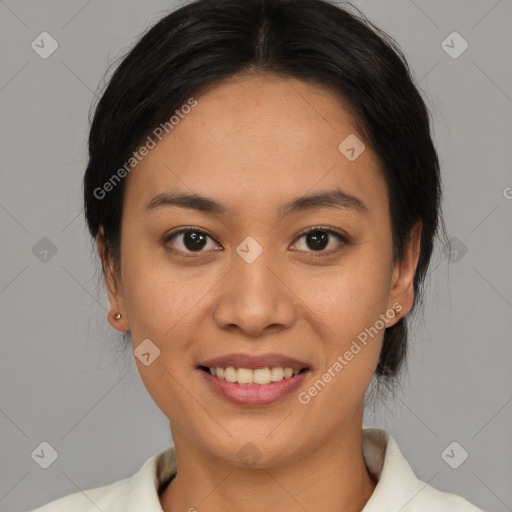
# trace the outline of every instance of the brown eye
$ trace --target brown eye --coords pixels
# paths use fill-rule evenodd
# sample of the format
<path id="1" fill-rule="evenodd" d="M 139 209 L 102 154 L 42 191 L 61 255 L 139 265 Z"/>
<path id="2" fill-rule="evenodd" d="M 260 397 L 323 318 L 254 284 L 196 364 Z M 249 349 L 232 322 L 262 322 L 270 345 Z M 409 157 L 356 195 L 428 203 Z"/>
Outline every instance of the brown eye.
<path id="1" fill-rule="evenodd" d="M 311 248 L 315 250 L 320 250 L 324 249 L 328 244 L 330 235 L 323 231 L 314 231 L 310 232 L 306 235 L 306 244 Z"/>
<path id="2" fill-rule="evenodd" d="M 339 249 L 339 245 L 343 245 L 348 242 L 345 237 L 332 229 L 319 226 L 311 227 L 299 237 L 299 240 L 304 238 L 306 249 L 297 249 L 300 250 L 304 250 L 307 252 L 319 252 L 332 253 Z M 337 242 L 331 243 L 333 237 Z M 330 250 L 324 250 L 331 245 Z"/>
<path id="3" fill-rule="evenodd" d="M 186 248 L 193 251 L 203 249 L 206 243 L 206 237 L 203 233 L 190 231 L 184 233 L 183 243 Z"/>
<path id="4" fill-rule="evenodd" d="M 165 238 L 164 245 L 169 248 L 172 252 L 185 254 L 207 252 L 203 249 L 207 248 L 209 239 L 213 241 L 212 237 L 203 231 L 197 229 L 187 228 L 173 233 Z M 218 244 L 212 242 L 212 249 L 218 248 Z"/>

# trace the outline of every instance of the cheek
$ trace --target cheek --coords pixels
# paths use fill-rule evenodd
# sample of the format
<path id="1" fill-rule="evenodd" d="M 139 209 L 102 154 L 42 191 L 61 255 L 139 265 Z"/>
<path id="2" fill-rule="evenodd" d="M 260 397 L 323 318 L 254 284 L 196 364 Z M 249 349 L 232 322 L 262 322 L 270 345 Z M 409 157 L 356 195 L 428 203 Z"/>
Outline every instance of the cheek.
<path id="1" fill-rule="evenodd" d="M 390 276 L 389 263 L 385 251 L 380 258 L 374 250 L 369 247 L 364 250 L 355 252 L 338 266 L 331 269 L 320 277 L 315 277 L 314 285 L 308 280 L 302 284 L 302 295 L 308 303 L 335 332 L 353 336 L 355 329 L 360 329 L 373 324 L 386 309 L 389 297 Z"/>
<path id="2" fill-rule="evenodd" d="M 135 360 L 142 383 L 156 404 L 178 427 L 189 428 L 194 422 L 194 415 L 187 412 L 190 407 L 190 394 L 186 391 L 191 369 L 189 362 L 190 356 L 190 348 L 193 344 L 198 323 L 194 320 L 195 307 L 207 290 L 197 281 L 193 284 L 185 278 L 153 262 L 145 262 L 134 254 L 125 258 L 124 287 L 126 308 L 129 316 L 131 337 Z M 137 347 L 146 339 L 152 341 L 143 352 L 150 352 L 149 365 L 137 357 Z"/>
<path id="3" fill-rule="evenodd" d="M 378 361 L 386 325 L 385 319 L 391 320 L 392 316 L 387 310 L 389 295 L 389 262 L 385 252 L 382 258 L 375 257 L 376 252 L 369 247 L 363 251 L 359 251 L 356 257 L 347 260 L 335 271 L 316 280 L 313 288 L 310 283 L 302 283 L 302 294 L 307 298 L 306 303 L 325 327 L 320 336 L 324 339 L 326 358 L 322 366 L 325 371 L 331 368 L 331 376 L 336 373 L 336 378 L 332 378 L 332 389 L 339 388 L 340 392 L 349 389 L 357 396 L 364 391 L 372 377 Z"/>
<path id="4" fill-rule="evenodd" d="M 311 428 L 325 429 L 329 421 L 333 428 L 347 419 L 348 412 L 354 410 L 362 400 L 375 372 L 380 355 L 385 328 L 381 315 L 385 316 L 387 307 L 386 280 L 382 278 L 377 270 L 370 271 L 366 267 L 366 272 L 342 272 L 325 279 L 322 286 L 317 287 L 314 294 L 309 288 L 308 305 L 315 313 L 317 324 L 321 323 L 325 326 L 319 334 L 323 346 L 321 350 L 323 357 L 315 378 L 299 397 L 299 401 L 312 416 L 319 418 Z M 330 411 L 330 419 L 326 423 L 326 411 Z"/>
<path id="5" fill-rule="evenodd" d="M 130 331 L 146 337 L 153 336 L 157 339 L 162 339 L 173 327 L 176 323 L 183 319 L 200 299 L 202 287 L 190 283 L 190 276 L 186 276 L 178 270 L 173 270 L 163 257 L 156 259 L 147 253 L 134 251 L 126 254 L 123 263 L 123 288 L 128 316 L 130 320 Z"/>

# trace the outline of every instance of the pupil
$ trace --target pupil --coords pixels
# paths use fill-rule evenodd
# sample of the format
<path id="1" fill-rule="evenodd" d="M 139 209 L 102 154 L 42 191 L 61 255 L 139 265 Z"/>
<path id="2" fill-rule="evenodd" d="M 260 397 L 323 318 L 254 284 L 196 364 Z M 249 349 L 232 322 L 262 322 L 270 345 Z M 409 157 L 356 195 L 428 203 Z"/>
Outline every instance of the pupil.
<path id="1" fill-rule="evenodd" d="M 308 241 L 314 240 L 314 246 L 309 248 L 318 249 L 324 249 L 327 244 L 327 240 L 328 236 L 325 232 L 321 231 L 315 231 L 308 234 Z"/>
<path id="2" fill-rule="evenodd" d="M 206 237 L 202 234 L 194 232 L 188 232 L 184 238 L 184 244 L 188 250 L 201 249 L 204 245 L 205 239 Z"/>

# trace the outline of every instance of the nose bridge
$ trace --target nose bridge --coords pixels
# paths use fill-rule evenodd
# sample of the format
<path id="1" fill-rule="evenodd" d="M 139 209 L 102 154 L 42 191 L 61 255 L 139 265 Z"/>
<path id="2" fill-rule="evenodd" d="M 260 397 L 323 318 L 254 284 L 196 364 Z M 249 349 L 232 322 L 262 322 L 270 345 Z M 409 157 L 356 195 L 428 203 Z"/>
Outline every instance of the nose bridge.
<path id="1" fill-rule="evenodd" d="M 241 300 L 246 300 L 256 303 L 263 300 L 268 306 L 270 302 L 277 300 L 275 295 L 280 293 L 272 282 L 274 275 L 269 268 L 276 262 L 275 254 L 266 239 L 265 247 L 252 236 L 249 236 L 237 246 L 233 261 L 234 268 L 232 277 L 235 283 L 236 293 Z"/>
<path id="2" fill-rule="evenodd" d="M 228 281 L 223 288 L 214 314 L 216 323 L 221 327 L 236 325 L 248 334 L 256 336 L 270 325 L 282 327 L 291 323 L 293 319 L 293 300 L 288 289 L 277 276 L 279 271 L 275 254 L 272 248 L 265 247 L 252 237 L 247 237 L 234 249 L 232 270 L 227 277 Z"/>

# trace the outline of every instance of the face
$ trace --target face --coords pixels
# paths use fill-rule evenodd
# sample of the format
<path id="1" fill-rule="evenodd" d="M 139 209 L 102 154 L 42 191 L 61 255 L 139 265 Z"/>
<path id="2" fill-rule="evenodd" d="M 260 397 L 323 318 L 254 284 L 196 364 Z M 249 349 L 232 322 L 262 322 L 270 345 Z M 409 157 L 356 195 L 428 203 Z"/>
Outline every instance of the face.
<path id="1" fill-rule="evenodd" d="M 385 328 L 394 325 L 393 304 L 405 315 L 412 305 L 412 282 L 418 254 L 419 231 L 402 263 L 393 265 L 388 195 L 376 155 L 367 146 L 362 152 L 355 125 L 340 97 L 322 86 L 267 75 L 231 79 L 196 98 L 197 103 L 127 176 L 122 218 L 120 275 L 109 273 L 107 283 L 112 309 L 109 320 L 116 329 L 130 332 L 135 354 L 140 343 L 147 355 L 135 361 L 146 389 L 170 422 L 171 428 L 197 447 L 239 466 L 238 450 L 249 441 L 258 448 L 263 466 L 287 462 L 316 448 L 337 433 L 361 427 L 363 398 L 377 365 Z M 304 371 L 290 378 L 268 384 L 233 384 L 207 373 L 201 366 L 224 355 L 229 357 L 217 366 L 269 369 L 258 372 L 258 378 L 279 378 L 282 366 Z M 170 194 L 194 194 L 210 200 L 178 205 L 169 199 Z M 297 199 L 323 193 L 330 194 L 322 201 Z M 234 375 L 243 380 L 249 374 L 242 370 Z M 123 313 L 121 320 L 112 319 L 116 312 Z"/>

